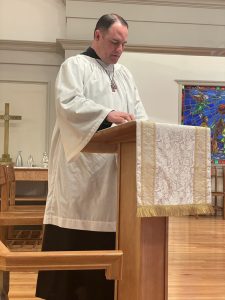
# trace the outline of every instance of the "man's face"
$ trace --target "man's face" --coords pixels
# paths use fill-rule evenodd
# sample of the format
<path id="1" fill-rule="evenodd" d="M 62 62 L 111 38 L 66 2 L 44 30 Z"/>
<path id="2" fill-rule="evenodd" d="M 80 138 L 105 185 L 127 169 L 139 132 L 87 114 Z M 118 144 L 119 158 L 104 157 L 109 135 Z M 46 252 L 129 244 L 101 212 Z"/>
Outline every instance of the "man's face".
<path id="1" fill-rule="evenodd" d="M 128 35 L 128 31 L 127 27 L 118 22 L 116 22 L 106 31 L 96 30 L 95 35 L 95 39 L 97 40 L 98 46 L 98 53 L 97 53 L 103 62 L 107 64 L 116 64 L 119 59 L 124 49 L 125 45 L 127 42 Z"/>

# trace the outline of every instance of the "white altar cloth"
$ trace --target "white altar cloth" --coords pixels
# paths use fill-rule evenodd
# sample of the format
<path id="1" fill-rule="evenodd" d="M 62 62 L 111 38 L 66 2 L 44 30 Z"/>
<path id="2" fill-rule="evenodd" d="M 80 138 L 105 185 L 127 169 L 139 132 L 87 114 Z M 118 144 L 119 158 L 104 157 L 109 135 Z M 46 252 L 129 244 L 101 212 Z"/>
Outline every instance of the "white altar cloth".
<path id="1" fill-rule="evenodd" d="M 213 208 L 211 202 L 211 169 L 210 146 L 210 129 L 203 127 L 156 123 L 148 121 L 137 121 L 137 137 L 136 141 L 137 147 L 137 164 L 136 168 L 137 196 L 137 214 L 139 217 L 162 216 L 177 216 L 201 214 L 209 214 L 213 213 Z"/>

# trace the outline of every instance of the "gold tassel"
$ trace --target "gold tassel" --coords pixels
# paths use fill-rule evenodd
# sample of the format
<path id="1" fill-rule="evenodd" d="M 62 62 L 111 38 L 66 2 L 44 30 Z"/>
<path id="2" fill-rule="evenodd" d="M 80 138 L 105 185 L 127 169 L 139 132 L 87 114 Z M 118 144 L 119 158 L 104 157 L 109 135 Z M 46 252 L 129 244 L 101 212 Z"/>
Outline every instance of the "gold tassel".
<path id="1" fill-rule="evenodd" d="M 178 217 L 181 216 L 196 215 L 200 214 L 209 215 L 214 214 L 214 209 L 212 205 L 208 204 L 191 204 L 189 205 L 158 205 L 148 206 L 138 207 L 137 210 L 137 217 L 152 217 L 173 216 Z"/>

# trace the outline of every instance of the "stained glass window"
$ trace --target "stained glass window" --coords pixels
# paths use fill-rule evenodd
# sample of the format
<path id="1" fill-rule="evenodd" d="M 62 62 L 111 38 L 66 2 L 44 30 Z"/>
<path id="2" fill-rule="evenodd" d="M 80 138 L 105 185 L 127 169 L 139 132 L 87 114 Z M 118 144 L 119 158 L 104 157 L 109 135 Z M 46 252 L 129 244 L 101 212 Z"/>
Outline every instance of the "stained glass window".
<path id="1" fill-rule="evenodd" d="M 212 163 L 219 164 L 225 164 L 225 86 L 188 85 L 182 85 L 182 124 L 186 125 L 201 126 L 208 126 L 211 130 L 211 153 Z"/>

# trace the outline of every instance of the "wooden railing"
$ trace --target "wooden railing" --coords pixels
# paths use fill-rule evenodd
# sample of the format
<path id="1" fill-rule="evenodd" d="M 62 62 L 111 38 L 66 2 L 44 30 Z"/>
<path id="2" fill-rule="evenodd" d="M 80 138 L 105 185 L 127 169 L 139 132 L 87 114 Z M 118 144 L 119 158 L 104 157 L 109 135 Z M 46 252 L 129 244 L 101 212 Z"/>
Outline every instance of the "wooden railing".
<path id="1" fill-rule="evenodd" d="M 105 269 L 107 279 L 121 279 L 122 255 L 122 251 L 118 250 L 87 251 L 44 251 L 40 252 L 36 251 L 32 252 L 17 252 L 19 251 L 14 252 L 10 251 L 0 240 L 0 271 L 10 271 L 26 272 L 44 270 L 82 270 Z"/>
<path id="2" fill-rule="evenodd" d="M 45 206 L 29 205 L 15 205 L 15 187 L 16 183 L 15 180 L 15 174 L 14 169 L 12 165 L 0 165 L 0 196 L 1 200 L 0 205 L 0 240 L 4 242 L 6 239 L 8 234 L 14 225 L 42 225 L 43 223 L 44 212 Z"/>
<path id="3" fill-rule="evenodd" d="M 9 272 L 29 272 L 43 270 L 83 270 L 104 269 L 107 280 L 108 279 L 120 280 L 122 276 L 122 261 L 123 253 L 119 250 L 85 251 L 60 251 L 26 252 L 11 252 L 0 240 L 0 300 L 8 300 L 9 282 Z"/>

